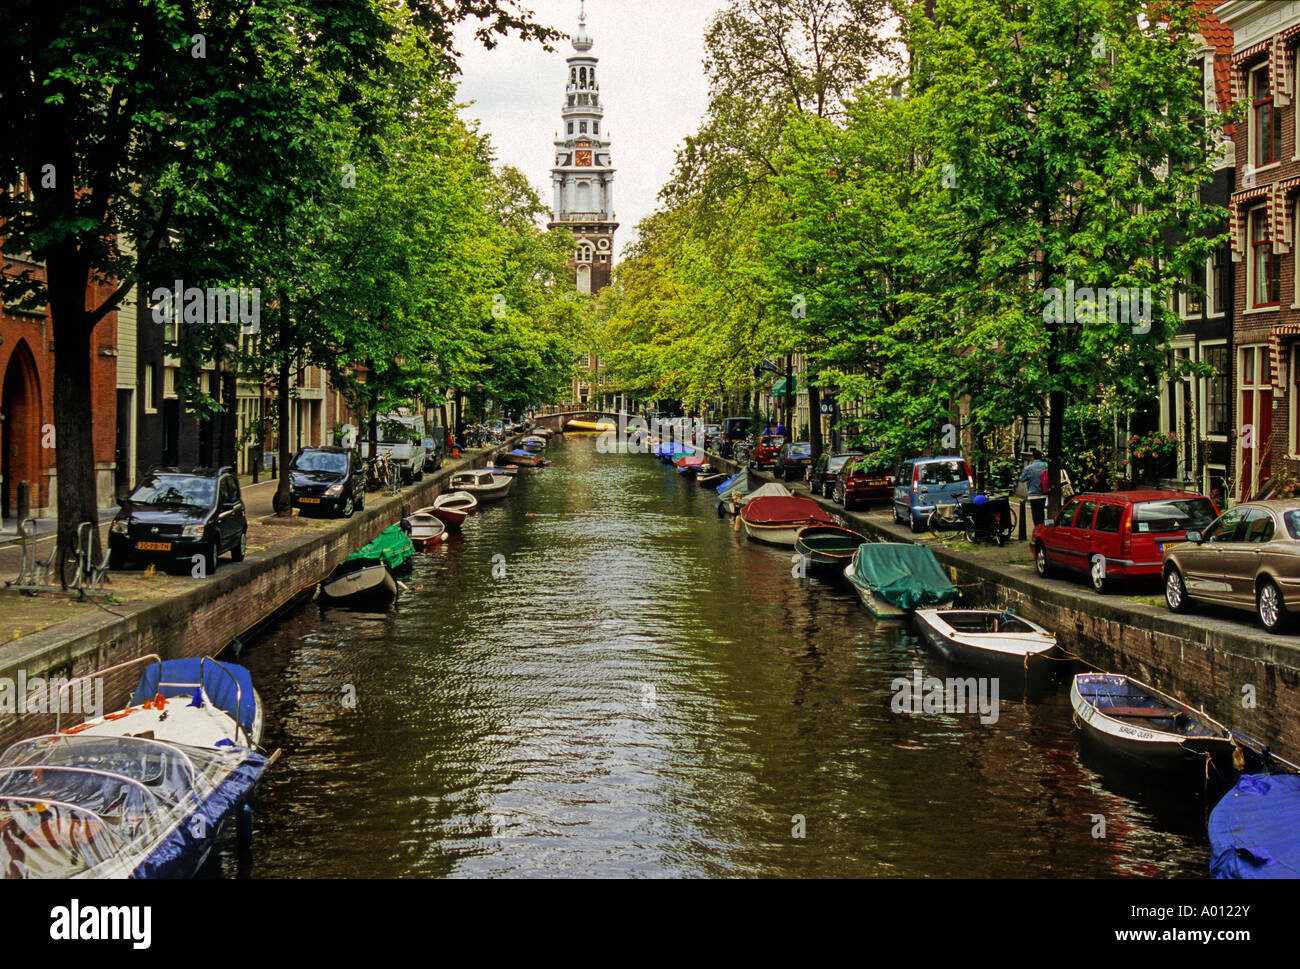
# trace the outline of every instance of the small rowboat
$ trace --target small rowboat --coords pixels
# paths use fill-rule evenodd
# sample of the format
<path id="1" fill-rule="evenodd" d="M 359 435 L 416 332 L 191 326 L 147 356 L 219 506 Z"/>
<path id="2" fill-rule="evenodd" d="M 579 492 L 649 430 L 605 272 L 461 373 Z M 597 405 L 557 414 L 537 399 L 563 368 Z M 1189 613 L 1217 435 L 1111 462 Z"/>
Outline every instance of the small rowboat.
<path id="1" fill-rule="evenodd" d="M 341 566 L 327 579 L 321 583 L 320 596 L 322 603 L 329 607 L 345 608 L 362 612 L 382 612 L 387 610 L 397 598 L 398 588 L 396 580 L 389 568 L 381 563 L 345 568 Z"/>
<path id="2" fill-rule="evenodd" d="M 924 640 L 949 661 L 994 676 L 1038 688 L 1046 686 L 1065 657 L 1057 645 L 1056 637 L 1046 629 L 1024 618 L 1007 612 L 980 609 L 962 610 L 916 609 L 915 614 L 918 629 Z"/>
<path id="3" fill-rule="evenodd" d="M 811 524 L 834 524 L 834 520 L 812 499 L 791 496 L 750 497 L 739 514 L 749 539 L 770 544 L 794 547 L 798 531 Z"/>
<path id="4" fill-rule="evenodd" d="M 11 878 L 146 878 L 191 876 L 202 867 L 226 822 L 236 818 L 241 843 L 248 844 L 252 831 L 249 801 L 260 779 L 279 754 L 266 757 L 256 750 L 262 727 L 261 704 L 245 668 L 204 658 L 163 661 L 151 654 L 69 682 L 60 690 L 84 691 L 83 684 L 142 662 L 148 663 L 128 707 L 61 731 L 17 742 L 0 756 L 0 875 Z"/>
<path id="5" fill-rule="evenodd" d="M 691 455 L 679 457 L 674 463 L 675 468 L 678 474 L 690 476 L 699 474 L 702 469 L 710 469 L 706 458 Z"/>
<path id="6" fill-rule="evenodd" d="M 794 545 L 795 549 L 805 560 L 809 568 L 842 572 L 859 546 L 869 540 L 858 532 L 836 525 L 817 524 L 805 527 L 798 532 Z"/>
<path id="7" fill-rule="evenodd" d="M 1207 753 L 1229 766 L 1235 743 L 1228 729 L 1203 712 L 1188 707 L 1185 703 L 1123 674 L 1084 673 L 1075 677 L 1070 691 L 1076 723 L 1087 737 L 1103 748 L 1149 768 L 1171 770 L 1202 764 Z"/>
<path id="8" fill-rule="evenodd" d="M 433 513 L 432 507 L 413 512 L 406 520 L 409 526 L 409 536 L 413 546 L 417 549 L 429 548 L 442 542 L 448 532 L 443 521 Z"/>
<path id="9" fill-rule="evenodd" d="M 937 605 L 954 600 L 959 591 L 943 571 L 930 549 L 909 543 L 876 543 L 859 545 L 844 573 L 866 608 L 878 618 L 903 618 L 918 606 Z"/>
<path id="10" fill-rule="evenodd" d="M 524 438 L 521 442 L 521 448 L 534 454 L 540 452 L 546 448 L 547 442 L 546 438 L 536 435 L 532 435 Z"/>
<path id="11" fill-rule="evenodd" d="M 433 505 L 423 510 L 437 517 L 450 529 L 458 529 L 467 517 L 475 512 L 479 506 L 477 500 L 472 494 L 462 491 L 456 491 L 442 494 L 435 498 Z"/>
<path id="12" fill-rule="evenodd" d="M 514 477 L 500 472 L 498 468 L 481 470 L 459 472 L 453 475 L 449 483 L 449 488 L 470 493 L 480 502 L 502 500 L 507 496 L 515 481 Z"/>
<path id="13" fill-rule="evenodd" d="M 1300 776 L 1293 774 L 1245 774 L 1238 779 L 1235 786 L 1221 799 L 1211 813 L 1208 823 L 1208 833 L 1211 849 L 1210 871 L 1213 877 L 1244 879 L 1300 878 Z"/>
<path id="14" fill-rule="evenodd" d="M 710 471 L 709 473 L 702 472 L 697 475 L 697 482 L 701 487 L 708 488 L 715 488 L 726 480 L 728 476 L 725 472 Z"/>

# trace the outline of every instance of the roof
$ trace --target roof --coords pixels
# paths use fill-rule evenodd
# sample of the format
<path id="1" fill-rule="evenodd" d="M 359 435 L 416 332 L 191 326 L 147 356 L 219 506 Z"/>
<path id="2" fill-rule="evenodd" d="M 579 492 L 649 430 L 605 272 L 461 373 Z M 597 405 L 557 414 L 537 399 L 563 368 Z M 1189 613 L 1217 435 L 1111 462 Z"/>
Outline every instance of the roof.
<path id="1" fill-rule="evenodd" d="M 1158 489 L 1148 489 L 1144 490 L 1133 490 L 1106 492 L 1082 492 L 1076 497 L 1101 498 L 1107 497 L 1114 498 L 1121 498 L 1132 501 L 1163 500 L 1175 498 L 1208 498 L 1206 496 L 1190 492 Z"/>

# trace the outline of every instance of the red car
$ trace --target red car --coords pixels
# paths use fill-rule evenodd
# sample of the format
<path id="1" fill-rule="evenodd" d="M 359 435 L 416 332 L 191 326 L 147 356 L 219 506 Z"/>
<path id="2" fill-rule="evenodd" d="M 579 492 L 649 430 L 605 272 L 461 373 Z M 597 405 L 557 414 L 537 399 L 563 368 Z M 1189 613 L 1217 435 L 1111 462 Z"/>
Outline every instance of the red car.
<path id="1" fill-rule="evenodd" d="M 1038 573 L 1046 578 L 1059 568 L 1089 576 L 1096 592 L 1106 592 L 1117 578 L 1161 575 L 1164 546 L 1184 541 L 1188 531 L 1201 531 L 1220 514 L 1212 499 L 1193 493 L 1159 490 L 1104 493 L 1087 493 L 1071 497 L 1054 520 L 1035 527 L 1031 541 Z"/>
<path id="2" fill-rule="evenodd" d="M 785 442 L 785 437 L 777 435 L 763 435 L 759 439 L 752 455 L 753 463 L 758 467 L 775 463 L 776 456 Z"/>
<path id="3" fill-rule="evenodd" d="M 851 459 L 844 464 L 836 477 L 833 492 L 833 499 L 843 505 L 846 510 L 864 502 L 889 501 L 894 497 L 895 477 L 888 464 L 878 459 Z"/>

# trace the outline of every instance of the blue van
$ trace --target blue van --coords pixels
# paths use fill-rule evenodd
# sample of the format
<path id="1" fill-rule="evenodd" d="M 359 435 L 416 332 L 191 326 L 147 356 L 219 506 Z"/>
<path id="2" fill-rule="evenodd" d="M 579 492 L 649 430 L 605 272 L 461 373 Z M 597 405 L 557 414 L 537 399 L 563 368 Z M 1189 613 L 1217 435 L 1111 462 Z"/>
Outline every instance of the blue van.
<path id="1" fill-rule="evenodd" d="M 955 504 L 974 495 L 973 477 L 967 460 L 958 454 L 932 457 L 918 457 L 901 462 L 895 480 L 893 508 L 894 521 L 899 524 L 909 524 L 915 533 L 927 528 L 929 516 L 938 504 Z"/>

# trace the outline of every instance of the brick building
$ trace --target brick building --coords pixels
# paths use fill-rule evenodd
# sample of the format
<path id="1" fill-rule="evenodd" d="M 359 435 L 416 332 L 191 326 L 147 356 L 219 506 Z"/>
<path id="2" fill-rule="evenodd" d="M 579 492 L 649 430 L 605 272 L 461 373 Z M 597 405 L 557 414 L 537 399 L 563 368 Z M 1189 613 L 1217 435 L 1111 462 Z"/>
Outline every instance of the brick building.
<path id="1" fill-rule="evenodd" d="M 1233 31 L 1235 42 L 1231 78 L 1234 98 L 1245 101 L 1245 120 L 1233 130 L 1236 176 L 1230 206 L 1232 260 L 1235 272 L 1232 350 L 1234 427 L 1233 466 L 1236 498 L 1249 498 L 1271 481 L 1283 481 L 1300 473 L 1300 415 L 1297 410 L 1300 375 L 1300 279 L 1296 264 L 1297 205 L 1300 194 L 1300 145 L 1297 141 L 1297 47 L 1300 43 L 1300 2 L 1230 0 L 1215 7 L 1216 18 Z"/>

